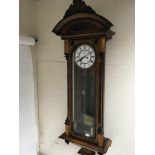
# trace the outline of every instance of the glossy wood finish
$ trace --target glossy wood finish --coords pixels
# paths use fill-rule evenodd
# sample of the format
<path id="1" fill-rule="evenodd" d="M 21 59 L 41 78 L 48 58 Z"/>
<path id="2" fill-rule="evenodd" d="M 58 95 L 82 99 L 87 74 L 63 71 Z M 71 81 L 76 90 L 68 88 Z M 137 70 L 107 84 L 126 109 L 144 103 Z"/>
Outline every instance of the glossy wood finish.
<path id="1" fill-rule="evenodd" d="M 115 33 L 109 29 L 114 25 L 105 18 L 97 14 L 91 7 L 86 5 L 84 1 L 80 0 L 73 0 L 73 4 L 71 4 L 69 8 L 66 12 L 62 20 L 60 20 L 54 28 L 53 31 L 56 35 L 60 36 L 64 41 L 64 52 L 67 62 L 67 117 L 65 123 L 65 133 L 58 138 L 64 139 L 67 144 L 70 142 L 81 146 L 83 148 L 78 152 L 84 155 L 92 155 L 95 150 L 99 154 L 105 154 L 112 142 L 110 139 L 104 137 L 104 93 L 105 71 L 105 65 L 106 43 L 109 39 L 110 40 Z M 73 86 L 72 71 L 73 65 L 72 63 L 73 53 L 77 47 L 82 44 L 88 44 L 94 48 L 96 53 L 95 71 L 96 87 L 96 95 L 95 99 L 96 109 L 96 120 L 95 139 L 91 139 L 77 135 L 73 130 Z"/>
<path id="2" fill-rule="evenodd" d="M 112 37 L 115 33 L 111 30 L 110 29 L 111 26 L 113 26 L 108 20 L 98 15 L 94 14 L 95 15 L 89 14 L 80 13 L 75 15 L 74 15 L 62 20 L 57 24 L 53 30 L 54 33 L 60 36 L 63 40 L 70 39 L 77 39 L 95 37 L 105 37 L 107 41 L 108 40 L 112 38 Z"/>
<path id="3" fill-rule="evenodd" d="M 112 141 L 110 140 L 105 144 L 106 138 L 104 138 L 103 123 L 103 117 L 104 91 L 104 87 L 105 59 L 105 50 L 106 42 L 105 38 L 101 38 L 97 39 L 89 39 L 73 40 L 69 40 L 64 43 L 68 45 L 65 45 L 64 48 L 67 61 L 67 65 L 68 71 L 67 70 L 68 80 L 68 114 L 65 125 L 66 129 L 65 133 L 61 138 L 65 139 L 65 140 L 82 146 L 83 147 L 87 147 L 90 149 L 98 151 L 96 152 L 104 153 L 106 149 L 104 148 L 108 148 L 110 146 Z M 96 139 L 92 141 L 86 138 L 76 135 L 73 131 L 73 111 L 72 106 L 73 108 L 72 97 L 72 91 L 73 93 L 72 86 L 72 52 L 73 54 L 75 48 L 82 43 L 90 44 L 95 49 L 96 53 L 96 72 L 95 77 L 96 75 Z M 87 145 L 89 144 L 94 144 L 92 145 Z M 67 138 L 67 136 L 69 137 L 71 138 Z M 75 141 L 72 139 L 76 139 Z"/>
<path id="4" fill-rule="evenodd" d="M 93 151 L 97 151 L 97 152 L 105 154 L 110 146 L 111 146 L 112 141 L 110 139 L 106 138 L 105 138 L 103 147 L 98 146 L 98 144 L 92 142 L 86 141 L 88 140 L 84 140 L 80 141 L 82 140 L 78 138 L 71 135 L 72 136 L 67 136 L 65 133 L 63 134 L 58 138 L 65 139 L 63 140 L 68 141 L 78 145 L 82 147 L 82 148 L 86 148 Z"/>

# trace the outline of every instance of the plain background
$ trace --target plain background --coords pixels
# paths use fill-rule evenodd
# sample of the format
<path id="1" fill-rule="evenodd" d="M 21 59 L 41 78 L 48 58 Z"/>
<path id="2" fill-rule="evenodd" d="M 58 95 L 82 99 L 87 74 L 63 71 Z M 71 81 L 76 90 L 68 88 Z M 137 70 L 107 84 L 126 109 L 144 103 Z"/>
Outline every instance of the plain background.
<path id="1" fill-rule="evenodd" d="M 155 61 L 154 62 L 155 54 L 154 38 L 155 34 L 155 22 L 154 18 L 155 12 L 154 5 L 155 7 L 155 1 L 153 0 L 141 1 L 143 0 L 136 0 L 136 60 L 136 92 L 136 100 L 135 98 L 136 104 L 135 103 L 136 111 L 135 115 L 136 125 L 135 129 L 136 133 L 136 149 L 135 153 L 138 155 L 155 154 L 154 144 L 155 134 L 155 126 L 154 122 L 155 114 L 154 110 L 155 108 L 155 99 L 154 95 L 155 89 L 155 69 L 154 71 Z M 18 130 L 19 116 L 18 104 L 19 102 L 19 69 L 19 58 L 18 60 L 19 43 L 18 16 L 19 12 L 18 4 L 18 0 L 12 1 L 1 1 L 0 10 L 1 27 L 0 32 L 1 35 L 0 40 L 1 41 L 0 52 L 1 57 L 0 66 L 1 73 L 0 80 L 0 92 L 1 96 L 0 109 L 0 123 L 1 130 L 0 134 L 1 154 L 11 155 L 9 154 L 17 155 L 19 151 L 18 147 L 19 143 L 18 139 L 19 137 L 19 128 Z"/>
<path id="2" fill-rule="evenodd" d="M 20 43 L 19 50 L 19 87 L 20 85 L 19 90 L 20 90 L 19 95 L 19 130 L 20 128 L 19 137 L 19 154 L 22 155 L 37 155 L 38 148 L 38 132 L 36 116 L 35 111 L 36 113 L 35 106 L 35 94 L 33 72 L 33 67 L 31 51 L 31 47 L 27 45 L 21 45 Z"/>
<path id="3" fill-rule="evenodd" d="M 38 98 L 39 106 L 39 119 L 40 149 L 40 153 L 44 155 L 76 155 L 79 147 L 71 144 L 67 147 L 64 141 L 58 139 L 57 137 L 64 132 L 64 123 L 66 116 L 67 99 L 66 67 L 66 63 L 63 51 L 63 41 L 58 37 L 51 33 L 51 31 L 57 23 L 63 16 L 72 1 L 60 0 L 55 1 L 53 0 L 20 0 L 20 34 L 25 35 L 37 36 L 39 40 L 36 46 L 33 50 L 33 55 L 34 61 L 37 65 Z M 113 141 L 112 145 L 107 154 L 112 155 L 118 154 L 121 155 L 134 155 L 134 0 L 104 0 L 106 1 L 98 0 L 95 1 L 91 0 L 87 0 L 86 3 L 90 5 L 99 14 L 110 20 L 114 25 L 113 29 L 117 34 L 107 44 L 106 67 L 105 105 L 105 136 L 111 138 Z"/>

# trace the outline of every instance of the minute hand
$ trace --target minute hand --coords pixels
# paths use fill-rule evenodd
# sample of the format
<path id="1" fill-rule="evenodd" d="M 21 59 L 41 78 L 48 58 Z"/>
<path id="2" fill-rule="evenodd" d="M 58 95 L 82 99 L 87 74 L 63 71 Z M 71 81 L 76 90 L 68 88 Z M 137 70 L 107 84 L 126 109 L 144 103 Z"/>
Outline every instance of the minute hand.
<path id="1" fill-rule="evenodd" d="M 81 61 L 87 56 L 91 54 L 92 52 L 89 53 L 79 59 L 77 62 Z"/>

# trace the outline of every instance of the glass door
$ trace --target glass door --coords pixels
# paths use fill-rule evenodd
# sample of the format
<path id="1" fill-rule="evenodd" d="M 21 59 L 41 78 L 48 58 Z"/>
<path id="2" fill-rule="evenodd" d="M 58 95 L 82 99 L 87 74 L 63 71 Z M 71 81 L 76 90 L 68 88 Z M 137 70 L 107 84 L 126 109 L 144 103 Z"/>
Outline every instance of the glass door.
<path id="1" fill-rule="evenodd" d="M 96 113 L 95 94 L 95 90 L 96 86 L 95 81 L 95 64 L 89 68 L 85 69 L 82 68 L 77 65 L 74 58 L 75 52 L 73 54 L 73 74 L 72 72 L 73 80 L 73 121 L 74 123 L 73 132 L 78 135 L 84 137 L 90 138 L 94 138 L 96 137 L 95 133 L 96 127 L 95 129 L 96 119 Z"/>

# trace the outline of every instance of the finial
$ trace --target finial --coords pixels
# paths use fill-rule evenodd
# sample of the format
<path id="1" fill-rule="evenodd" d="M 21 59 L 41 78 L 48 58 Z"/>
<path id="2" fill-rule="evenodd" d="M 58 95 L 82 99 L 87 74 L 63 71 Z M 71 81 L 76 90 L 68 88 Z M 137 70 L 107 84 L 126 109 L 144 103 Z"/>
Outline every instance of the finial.
<path id="1" fill-rule="evenodd" d="M 75 4 L 81 4 L 83 0 L 73 0 L 73 4 L 77 5 Z"/>
<path id="2" fill-rule="evenodd" d="M 83 0 L 73 0 L 73 4 L 71 4 L 69 8 L 66 12 L 64 16 L 64 18 L 66 18 L 72 15 L 78 14 L 79 13 L 83 13 L 96 14 L 95 12 L 90 6 L 86 5 L 85 1 Z"/>

